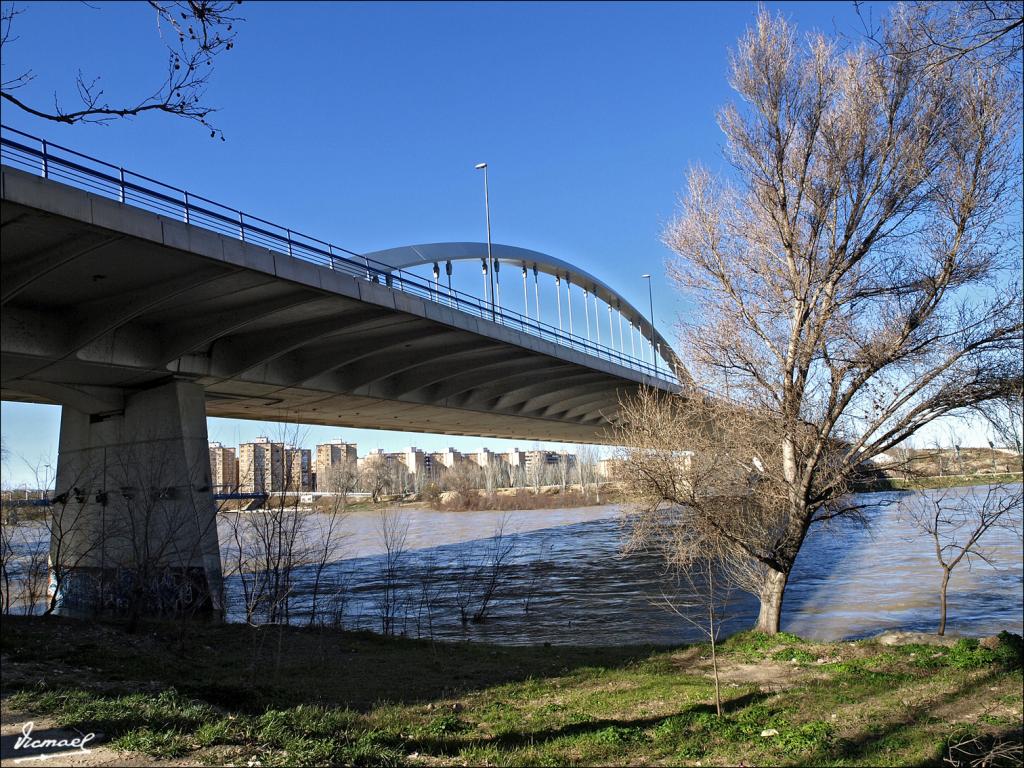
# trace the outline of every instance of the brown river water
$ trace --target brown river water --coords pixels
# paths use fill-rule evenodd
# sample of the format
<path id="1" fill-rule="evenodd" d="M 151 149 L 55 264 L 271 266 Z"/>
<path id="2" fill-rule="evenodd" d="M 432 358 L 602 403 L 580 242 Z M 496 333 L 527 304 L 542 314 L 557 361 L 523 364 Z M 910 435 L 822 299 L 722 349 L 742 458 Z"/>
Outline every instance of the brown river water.
<path id="1" fill-rule="evenodd" d="M 622 555 L 621 509 L 612 506 L 552 510 L 455 512 L 402 510 L 407 525 L 406 550 L 396 561 L 389 579 L 377 512 L 351 512 L 345 520 L 344 541 L 339 558 L 324 569 L 318 605 L 322 620 L 351 629 L 382 630 L 382 612 L 392 614 L 394 634 L 450 640 L 473 640 L 499 643 L 670 644 L 699 640 L 698 630 L 656 604 L 667 582 L 661 561 L 652 554 Z M 862 494 L 858 500 L 869 505 L 869 528 L 846 523 L 811 531 L 794 568 L 785 597 L 782 629 L 804 637 L 823 640 L 869 636 L 887 630 L 935 631 L 940 573 L 932 541 L 901 519 L 895 500 L 913 498 L 909 492 Z M 984 545 L 992 564 L 962 562 L 950 582 L 948 633 L 981 636 L 1005 630 L 1021 633 L 1024 626 L 1024 572 L 1018 508 L 1015 530 L 991 530 Z M 461 622 L 459 603 L 476 607 L 487 576 L 477 568 L 486 561 L 494 543 L 490 536 L 505 518 L 505 535 L 514 546 L 497 579 L 495 592 L 483 622 Z M 301 569 L 290 600 L 290 621 L 308 622 L 314 571 Z M 757 600 L 741 593 L 734 601 L 723 631 L 727 633 L 749 627 L 757 616 Z M 229 619 L 244 620 L 240 584 L 236 576 L 227 580 Z M 935 493 L 964 494 L 972 489 L 918 492 L 919 500 Z"/>
<path id="2" fill-rule="evenodd" d="M 322 571 L 315 621 L 351 629 L 383 631 L 382 612 L 391 616 L 390 631 L 412 637 L 518 644 L 677 644 L 701 639 L 697 628 L 657 604 L 668 581 L 659 557 L 647 552 L 623 556 L 622 510 L 612 505 L 574 509 L 456 512 L 408 509 L 399 513 L 408 526 L 404 552 L 392 562 L 392 576 L 388 578 L 378 512 L 352 511 L 343 520 L 341 549 Z M 811 531 L 791 575 L 783 607 L 782 630 L 818 640 L 865 637 L 889 630 L 935 631 L 941 570 L 936 562 L 933 542 L 901 518 L 897 502 L 926 502 L 937 494 L 984 493 L 983 487 L 931 491 L 862 494 L 857 501 L 868 506 L 869 527 L 843 523 Z M 960 563 L 950 581 L 948 632 L 979 637 L 1007 630 L 1024 634 L 1024 568 L 1021 539 L 1021 512 L 1013 514 L 1014 530 L 992 529 L 984 540 L 988 562 Z M 495 581 L 494 592 L 483 621 L 460 621 L 460 604 L 475 613 L 488 580 L 484 567 L 495 545 L 492 535 L 504 519 L 505 542 L 513 546 Z M 289 594 L 289 622 L 310 623 L 315 571 L 299 567 Z M 725 634 L 752 626 L 757 614 L 757 600 L 738 592 L 722 628 Z M 18 524 L 14 568 L 29 549 L 46 552 L 42 523 Z M 225 578 L 228 620 L 245 621 L 245 600 L 238 575 Z M 232 563 L 230 515 L 218 520 L 224 565 Z"/>

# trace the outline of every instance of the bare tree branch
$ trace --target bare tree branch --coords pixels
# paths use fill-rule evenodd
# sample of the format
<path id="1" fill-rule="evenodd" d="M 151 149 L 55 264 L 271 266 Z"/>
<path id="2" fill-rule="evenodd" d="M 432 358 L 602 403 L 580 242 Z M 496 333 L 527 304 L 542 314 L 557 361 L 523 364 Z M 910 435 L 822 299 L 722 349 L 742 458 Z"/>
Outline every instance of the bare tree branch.
<path id="1" fill-rule="evenodd" d="M 158 32 L 166 48 L 167 74 L 150 95 L 118 104 L 111 104 L 100 85 L 100 77 L 88 78 L 79 70 L 74 82 L 80 106 L 70 109 L 64 107 L 55 94 L 52 108 L 35 105 L 13 93 L 31 81 L 36 76 L 30 68 L 9 79 L 3 78 L 0 96 L 9 103 L 36 117 L 64 124 L 88 123 L 105 123 L 120 118 L 137 116 L 150 112 L 163 112 L 197 122 L 209 130 L 211 136 L 223 138 L 223 132 L 209 121 L 215 109 L 205 103 L 205 91 L 212 77 L 214 57 L 235 47 L 236 26 L 242 19 L 231 13 L 240 0 L 176 0 L 165 2 L 149 0 L 148 4 L 156 13 Z M 7 46 L 17 40 L 12 31 L 14 20 L 25 11 L 11 3 L 4 3 L 0 23 L 0 39 L 4 59 L 10 58 L 11 52 Z"/>

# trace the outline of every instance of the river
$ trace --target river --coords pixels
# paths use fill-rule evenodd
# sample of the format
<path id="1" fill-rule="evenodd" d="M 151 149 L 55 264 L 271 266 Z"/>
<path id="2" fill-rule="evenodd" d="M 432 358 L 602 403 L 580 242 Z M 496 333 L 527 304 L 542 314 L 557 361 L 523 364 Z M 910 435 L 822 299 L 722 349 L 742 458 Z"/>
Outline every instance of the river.
<path id="1" fill-rule="evenodd" d="M 569 509 L 490 512 L 402 511 L 408 526 L 405 549 L 388 577 L 378 514 L 371 511 L 350 512 L 345 521 L 343 551 L 322 573 L 334 596 L 318 601 L 331 622 L 348 628 L 382 631 L 381 613 L 391 615 L 394 633 L 448 640 L 463 639 L 512 644 L 549 642 L 587 644 L 678 643 L 699 639 L 700 633 L 689 622 L 657 605 L 667 580 L 660 560 L 652 554 L 622 555 L 621 509 L 612 506 Z M 931 539 L 913 529 L 900 515 L 897 500 L 929 501 L 937 493 L 960 495 L 985 491 L 965 488 L 944 491 L 862 494 L 856 499 L 867 506 L 868 528 L 845 522 L 811 530 L 794 568 L 785 597 L 782 629 L 804 637 L 823 640 L 868 636 L 887 630 L 935 631 L 941 573 Z M 1024 627 L 1024 570 L 1018 509 L 1015 530 L 992 529 L 984 541 L 990 563 L 960 563 L 950 582 L 948 632 L 979 636 L 1005 629 L 1020 633 Z M 486 562 L 494 543 L 490 536 L 505 518 L 505 541 L 514 546 L 498 577 L 495 594 L 483 622 L 461 622 L 459 603 L 478 604 L 483 574 L 466 578 L 475 566 Z M 732 603 L 723 632 L 750 627 L 757 615 L 757 600 L 741 593 Z M 305 568 L 297 578 L 291 602 L 291 621 L 308 621 L 313 571 Z M 227 579 L 230 619 L 245 618 L 238 577 Z"/>

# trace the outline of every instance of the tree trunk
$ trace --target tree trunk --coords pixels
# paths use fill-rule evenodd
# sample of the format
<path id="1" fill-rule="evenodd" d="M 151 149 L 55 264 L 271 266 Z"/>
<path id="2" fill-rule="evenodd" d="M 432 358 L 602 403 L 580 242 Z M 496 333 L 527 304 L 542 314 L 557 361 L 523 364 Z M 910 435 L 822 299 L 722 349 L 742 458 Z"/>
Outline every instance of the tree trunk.
<path id="1" fill-rule="evenodd" d="M 769 570 L 760 594 L 760 610 L 755 630 L 766 634 L 773 635 L 778 633 L 780 629 L 781 614 L 784 592 L 788 578 L 788 574 L 783 572 Z"/>
<path id="2" fill-rule="evenodd" d="M 709 634 L 714 676 L 716 713 L 719 718 L 722 714 L 719 674 L 717 662 L 716 641 L 716 629 L 714 620 L 713 591 L 710 598 L 711 602 L 709 609 Z"/>
<path id="3" fill-rule="evenodd" d="M 945 631 L 947 612 L 947 590 L 950 573 L 948 569 L 944 569 L 940 592 L 940 617 L 939 626 L 937 632 L 938 636 L 943 636 Z"/>

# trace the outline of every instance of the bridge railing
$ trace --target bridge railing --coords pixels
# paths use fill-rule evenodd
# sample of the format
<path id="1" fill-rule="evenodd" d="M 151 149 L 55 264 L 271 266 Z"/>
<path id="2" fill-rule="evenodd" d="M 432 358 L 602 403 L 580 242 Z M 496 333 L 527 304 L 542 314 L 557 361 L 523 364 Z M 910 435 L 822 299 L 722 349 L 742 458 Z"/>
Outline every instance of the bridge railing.
<path id="1" fill-rule="evenodd" d="M 190 192 L 3 125 L 0 129 L 0 156 L 5 163 L 84 190 L 302 260 L 314 263 L 439 304 L 670 382 L 676 382 L 677 378 L 664 361 L 657 365 L 466 293 L 447 287 L 405 270 L 395 269 L 350 250 L 273 223 Z"/>

